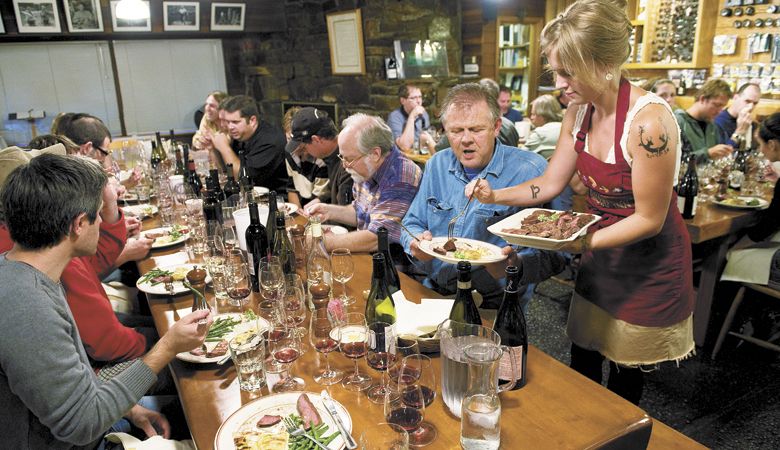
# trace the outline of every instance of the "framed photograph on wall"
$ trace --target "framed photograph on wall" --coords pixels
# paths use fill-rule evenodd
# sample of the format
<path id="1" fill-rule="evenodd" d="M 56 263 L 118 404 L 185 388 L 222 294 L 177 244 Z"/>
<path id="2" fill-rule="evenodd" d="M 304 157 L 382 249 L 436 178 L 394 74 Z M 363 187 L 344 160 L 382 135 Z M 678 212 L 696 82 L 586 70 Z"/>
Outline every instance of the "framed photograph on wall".
<path id="1" fill-rule="evenodd" d="M 116 12 L 116 8 L 119 1 L 117 0 L 113 0 L 110 2 L 111 10 L 112 24 L 114 32 L 136 32 L 151 31 L 151 18 L 139 19 L 123 19 L 117 18 Z M 150 1 L 142 1 L 142 2 L 148 10 Z"/>
<path id="2" fill-rule="evenodd" d="M 103 32 L 103 27 L 102 17 L 99 0 L 64 0 L 65 12 L 69 32 Z"/>
<path id="3" fill-rule="evenodd" d="M 362 21 L 360 9 L 349 11 L 327 14 L 327 23 L 332 75 L 365 74 L 364 48 L 362 30 Z"/>
<path id="4" fill-rule="evenodd" d="M 218 31 L 244 31 L 245 9 L 245 3 L 212 3 L 211 16 L 211 30 Z"/>
<path id="5" fill-rule="evenodd" d="M 13 0 L 13 4 L 16 16 L 19 33 L 60 33 L 61 29 L 58 10 L 56 0 Z"/>
<path id="6" fill-rule="evenodd" d="M 164 31 L 198 31 L 200 28 L 200 11 L 199 9 L 200 3 L 196 1 L 163 1 Z"/>

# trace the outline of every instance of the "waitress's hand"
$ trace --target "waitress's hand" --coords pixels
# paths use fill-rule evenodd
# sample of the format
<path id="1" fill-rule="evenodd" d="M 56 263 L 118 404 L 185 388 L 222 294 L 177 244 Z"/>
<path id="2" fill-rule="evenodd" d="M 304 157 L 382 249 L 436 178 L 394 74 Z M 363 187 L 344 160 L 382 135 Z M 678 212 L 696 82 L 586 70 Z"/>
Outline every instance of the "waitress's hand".
<path id="1" fill-rule="evenodd" d="M 490 204 L 495 203 L 495 193 L 487 180 L 477 178 L 467 184 L 464 191 L 466 197 L 471 197 L 473 194 L 473 198 L 484 204 Z"/>
<path id="2" fill-rule="evenodd" d="M 574 254 L 582 254 L 591 249 L 591 245 L 592 239 L 593 234 L 586 234 L 565 245 L 561 248 L 557 250 L 561 252 L 566 252 Z"/>

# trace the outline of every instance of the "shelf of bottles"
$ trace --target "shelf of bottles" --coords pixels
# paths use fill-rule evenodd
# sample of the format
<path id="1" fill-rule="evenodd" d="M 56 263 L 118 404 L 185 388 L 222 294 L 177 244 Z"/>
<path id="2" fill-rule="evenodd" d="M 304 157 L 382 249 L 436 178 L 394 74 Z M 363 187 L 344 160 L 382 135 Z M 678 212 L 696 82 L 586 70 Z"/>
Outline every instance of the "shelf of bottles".
<path id="1" fill-rule="evenodd" d="M 650 47 L 649 62 L 665 64 L 694 63 L 694 51 L 697 34 L 700 0 L 660 0 L 657 4 L 652 14 L 654 27 L 650 35 Z"/>

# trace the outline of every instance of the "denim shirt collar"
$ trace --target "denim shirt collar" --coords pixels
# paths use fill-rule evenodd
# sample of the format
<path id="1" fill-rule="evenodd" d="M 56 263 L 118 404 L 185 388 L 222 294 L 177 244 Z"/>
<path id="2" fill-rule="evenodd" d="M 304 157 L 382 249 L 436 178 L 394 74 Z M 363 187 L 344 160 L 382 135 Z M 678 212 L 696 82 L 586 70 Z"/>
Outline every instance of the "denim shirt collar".
<path id="1" fill-rule="evenodd" d="M 489 174 L 496 178 L 500 177 L 501 174 L 504 169 L 504 162 L 502 154 L 506 150 L 506 146 L 502 144 L 496 139 L 492 157 L 487 166 L 482 169 L 478 176 L 485 179 Z M 453 158 L 448 170 L 452 174 L 457 178 L 467 184 L 469 181 L 461 164 L 453 149 Z"/>

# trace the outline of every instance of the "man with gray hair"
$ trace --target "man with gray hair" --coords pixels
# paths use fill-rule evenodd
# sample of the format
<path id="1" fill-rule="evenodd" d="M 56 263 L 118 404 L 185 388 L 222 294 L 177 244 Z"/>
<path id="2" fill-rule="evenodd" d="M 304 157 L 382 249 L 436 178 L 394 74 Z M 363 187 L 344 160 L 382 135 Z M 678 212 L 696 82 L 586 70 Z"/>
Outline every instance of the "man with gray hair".
<path id="1" fill-rule="evenodd" d="M 452 147 L 436 153 L 427 163 L 424 177 L 417 193 L 403 221 L 404 225 L 421 240 L 448 236 L 448 223 L 465 209 L 465 213 L 455 222 L 454 233 L 455 238 L 468 238 L 490 243 L 502 247 L 505 254 L 514 256 L 515 251 L 501 238 L 487 231 L 487 227 L 521 210 L 522 208 L 468 201 L 462 193 L 467 186 L 485 179 L 493 186 L 509 187 L 543 174 L 547 162 L 539 155 L 502 144 L 497 139 L 501 125 L 501 116 L 495 94 L 479 83 L 466 83 L 451 88 L 442 104 L 441 119 Z M 455 294 L 458 273 L 456 265 L 446 263 L 421 250 L 418 241 L 407 234 L 401 234 L 401 243 L 405 251 L 411 256 L 419 272 L 427 274 L 424 284 L 442 294 Z M 524 250 L 519 262 L 512 256 L 509 260 L 523 268 L 523 285 L 541 280 L 562 270 L 564 266 L 564 259 L 555 252 L 541 252 L 537 250 Z M 505 262 L 475 267 L 472 272 L 472 286 L 482 294 L 484 301 L 482 307 L 497 308 L 503 292 Z"/>
<path id="2" fill-rule="evenodd" d="M 401 234 L 400 223 L 417 191 L 422 175 L 418 166 L 404 156 L 394 144 L 393 134 L 388 125 L 380 117 L 357 113 L 344 120 L 342 130 L 338 135 L 339 157 L 344 167 L 354 180 L 354 200 L 351 204 L 343 206 L 319 203 L 306 207 L 304 213 L 318 215 L 322 221 L 329 220 L 356 227 L 356 231 L 341 235 L 331 235 L 326 241 L 327 250 L 343 247 L 352 251 L 369 252 L 376 251 L 378 246 L 376 231 L 381 227 L 387 228 L 391 244 L 398 243 Z"/>

